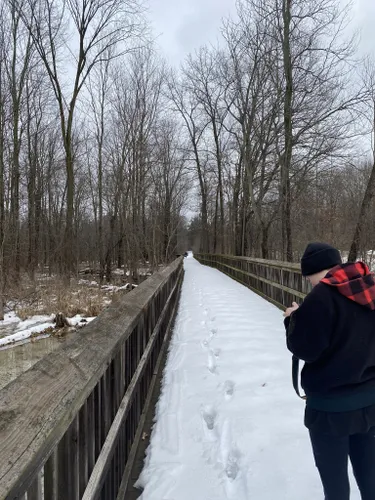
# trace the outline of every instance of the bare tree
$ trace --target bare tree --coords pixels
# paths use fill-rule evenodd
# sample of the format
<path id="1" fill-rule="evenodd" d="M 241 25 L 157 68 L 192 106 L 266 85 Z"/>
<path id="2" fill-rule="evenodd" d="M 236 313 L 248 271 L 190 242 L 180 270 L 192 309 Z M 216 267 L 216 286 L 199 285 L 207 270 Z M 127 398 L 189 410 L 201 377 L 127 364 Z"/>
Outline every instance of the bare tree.
<path id="1" fill-rule="evenodd" d="M 10 30 L 10 53 L 6 55 L 5 62 L 5 67 L 8 79 L 11 98 L 12 128 L 12 152 L 11 156 L 12 166 L 10 190 L 11 191 L 10 204 L 10 230 L 12 237 L 11 244 L 13 248 L 14 256 L 14 279 L 19 280 L 20 264 L 20 165 L 21 143 L 24 130 L 21 123 L 22 113 L 22 109 L 24 102 L 24 95 L 33 52 L 33 45 L 31 37 L 24 28 L 19 12 L 11 2 L 9 6 Z M 23 8 L 25 2 L 21 2 L 20 8 Z"/>
<path id="2" fill-rule="evenodd" d="M 7 43 L 5 19 L 5 4 L 0 5 L 0 320 L 4 319 L 4 302 L 5 280 L 5 269 L 4 252 L 6 231 L 5 224 L 5 178 L 6 147 L 7 139 L 6 135 L 7 117 L 7 107 L 8 95 L 4 79 L 5 70 L 6 52 L 8 47 Z"/>
<path id="3" fill-rule="evenodd" d="M 109 75 L 111 57 L 109 55 L 104 62 L 99 64 L 95 73 L 95 78 L 89 80 L 90 101 L 93 118 L 94 119 L 96 151 L 97 155 L 97 170 L 96 175 L 97 179 L 95 192 L 97 192 L 97 199 L 98 209 L 93 212 L 96 214 L 98 240 L 99 268 L 100 284 L 104 278 L 105 270 L 104 248 L 103 225 L 103 180 L 104 166 L 105 157 L 104 159 L 105 136 L 106 131 L 105 127 L 108 122 L 105 119 L 105 112 L 107 108 L 107 101 L 110 96 L 110 73 Z"/>
<path id="4" fill-rule="evenodd" d="M 367 59 L 364 64 L 363 76 L 362 78 L 366 90 L 367 96 L 365 103 L 366 108 L 364 114 L 370 126 L 372 157 L 372 167 L 360 209 L 357 223 L 355 229 L 349 253 L 348 260 L 354 262 L 357 258 L 362 242 L 362 233 L 366 223 L 366 220 L 370 214 L 370 210 L 375 196 L 375 62 L 371 59 Z"/>
<path id="5" fill-rule="evenodd" d="M 189 57 L 183 71 L 191 92 L 200 108 L 208 120 L 209 125 L 212 132 L 213 150 L 211 155 L 215 158 L 217 178 L 217 182 L 218 210 L 215 210 L 215 221 L 219 217 L 219 222 L 220 232 L 215 231 L 215 241 L 219 233 L 220 250 L 223 254 L 225 246 L 225 210 L 223 168 L 224 170 L 223 160 L 225 145 L 225 141 L 224 136 L 226 131 L 224 125 L 224 121 L 228 111 L 224 100 L 225 88 L 222 84 L 219 69 L 223 55 L 218 51 L 210 50 L 206 47 L 202 47 L 195 57 Z M 213 250 L 216 252 L 216 243 Z"/>
<path id="6" fill-rule="evenodd" d="M 309 0 L 298 0 L 294 2 L 287 0 L 256 0 L 254 6 L 256 12 L 264 22 L 270 38 L 274 43 L 275 91 L 282 96 L 283 106 L 283 138 L 279 143 L 280 153 L 280 187 L 282 230 L 282 241 L 285 259 L 291 260 L 293 256 L 292 239 L 292 200 L 294 196 L 292 182 L 296 175 L 302 175 L 317 163 L 333 157 L 342 146 L 342 140 L 349 140 L 354 108 L 360 99 L 350 83 L 350 59 L 354 51 L 353 39 L 347 39 L 344 33 L 348 18 L 348 9 L 343 7 L 335 0 L 329 0 L 318 4 Z"/>
<path id="7" fill-rule="evenodd" d="M 28 29 L 49 77 L 59 109 L 62 139 L 64 147 L 67 189 L 67 200 L 64 239 L 64 267 L 68 274 L 73 268 L 75 259 L 72 253 L 74 235 L 73 231 L 75 175 L 73 156 L 73 130 L 75 113 L 79 96 L 86 81 L 95 66 L 113 56 L 128 51 L 135 38 L 139 39 L 142 29 L 140 17 L 140 6 L 136 0 L 86 0 L 82 2 L 78 0 L 64 0 L 57 2 L 50 0 L 26 0 L 21 4 L 18 0 L 14 0 L 14 4 Z M 67 28 L 70 24 L 74 26 L 77 43 L 71 43 L 66 50 L 73 55 L 75 72 L 68 98 L 66 91 L 61 63 L 61 57 L 66 49 L 68 35 Z"/>
<path id="8" fill-rule="evenodd" d="M 279 165 L 275 158 L 277 137 L 281 130 L 278 112 L 281 102 L 274 90 L 271 67 L 269 40 L 262 22 L 258 19 L 253 19 L 249 12 L 239 6 L 239 20 L 235 23 L 227 23 L 225 27 L 225 36 L 229 51 L 228 64 L 222 66 L 223 78 L 228 80 L 226 98 L 229 112 L 237 124 L 232 130 L 240 152 L 238 164 L 243 166 L 243 172 L 238 168 L 236 186 L 243 184 L 241 239 L 240 252 L 245 255 L 248 250 L 247 246 L 261 251 L 262 257 L 267 258 L 269 229 L 277 214 L 278 202 L 270 212 L 269 207 L 269 193 L 279 171 Z M 252 241 L 247 245 L 246 234 L 249 234 L 249 225 L 251 221 L 254 226 Z"/>
<path id="9" fill-rule="evenodd" d="M 197 175 L 199 184 L 200 200 L 200 208 L 202 228 L 202 234 L 200 251 L 207 254 L 209 250 L 208 211 L 208 197 L 207 174 L 205 166 L 208 164 L 202 157 L 200 149 L 204 133 L 209 122 L 202 117 L 197 103 L 187 79 L 180 81 L 175 74 L 171 74 L 168 81 L 168 94 L 173 104 L 172 109 L 176 111 L 181 117 L 187 132 L 189 145 L 187 148 L 187 157 L 190 158 L 190 151 Z"/>
<path id="10" fill-rule="evenodd" d="M 163 120 L 155 131 L 155 156 L 151 170 L 152 183 L 155 190 L 156 207 L 159 209 L 156 212 L 156 220 L 161 236 L 160 238 L 162 261 L 167 263 L 171 261 L 177 250 L 177 236 L 181 220 L 180 215 L 184 205 L 187 189 L 186 164 L 179 142 L 180 129 L 177 123 L 171 120 Z"/>

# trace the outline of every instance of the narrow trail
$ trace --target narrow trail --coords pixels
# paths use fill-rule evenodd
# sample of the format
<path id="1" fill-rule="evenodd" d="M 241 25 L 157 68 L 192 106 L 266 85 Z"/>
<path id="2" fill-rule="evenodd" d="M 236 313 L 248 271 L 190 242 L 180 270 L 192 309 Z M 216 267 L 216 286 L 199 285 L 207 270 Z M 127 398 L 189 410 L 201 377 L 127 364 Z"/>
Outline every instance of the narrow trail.
<path id="1" fill-rule="evenodd" d="M 303 403 L 296 396 L 291 385 L 291 360 L 285 345 L 285 336 L 281 311 L 246 288 L 217 271 L 201 265 L 192 258 L 186 258 L 181 300 L 164 376 L 162 393 L 157 406 L 157 416 L 145 465 L 138 484 L 144 488 L 141 500 L 317 500 L 323 498 L 320 482 L 314 465 L 307 431 L 303 425 Z M 359 494 L 353 486 L 353 500 L 359 500 Z"/>

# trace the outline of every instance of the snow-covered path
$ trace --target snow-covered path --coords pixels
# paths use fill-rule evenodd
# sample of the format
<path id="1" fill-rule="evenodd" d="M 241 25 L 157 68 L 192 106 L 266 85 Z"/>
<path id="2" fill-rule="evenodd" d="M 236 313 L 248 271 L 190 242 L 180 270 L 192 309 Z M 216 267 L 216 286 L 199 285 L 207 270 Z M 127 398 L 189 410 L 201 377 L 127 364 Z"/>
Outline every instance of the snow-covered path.
<path id="1" fill-rule="evenodd" d="M 307 431 L 303 425 L 303 402 L 298 399 L 291 385 L 291 358 L 285 346 L 285 336 L 281 311 L 241 285 L 215 270 L 201 265 L 193 258 L 186 258 L 185 263 L 185 276 L 179 310 L 164 377 L 162 394 L 159 400 L 156 420 L 144 470 L 138 483 L 145 488 L 141 500 L 318 500 L 324 498 L 313 460 Z M 357 489 L 353 487 L 353 500 L 359 500 Z"/>

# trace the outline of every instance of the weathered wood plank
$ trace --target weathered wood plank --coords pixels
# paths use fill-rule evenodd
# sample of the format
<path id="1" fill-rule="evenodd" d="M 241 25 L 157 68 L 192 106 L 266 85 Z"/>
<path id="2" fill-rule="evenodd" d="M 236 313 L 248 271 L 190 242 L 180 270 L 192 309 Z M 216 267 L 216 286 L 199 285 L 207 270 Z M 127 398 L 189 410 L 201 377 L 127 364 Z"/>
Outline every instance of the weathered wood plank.
<path id="1" fill-rule="evenodd" d="M 129 385 L 108 433 L 84 494 L 81 500 L 91 500 L 96 499 L 106 478 L 106 473 L 109 469 L 111 460 L 115 452 L 119 434 L 122 425 L 128 414 L 131 405 L 134 401 L 137 406 L 137 412 L 140 416 L 142 413 L 139 388 L 139 383 L 146 369 L 157 338 L 166 315 L 169 311 L 171 302 L 179 285 L 179 280 L 171 292 L 161 313 L 157 323 L 148 343 L 138 364 L 133 377 Z"/>
<path id="2" fill-rule="evenodd" d="M 79 497 L 80 499 L 88 482 L 89 472 L 89 454 L 92 449 L 92 443 L 94 434 L 94 430 L 91 425 L 90 427 L 88 413 L 90 395 L 88 399 L 84 404 L 79 413 L 79 430 L 78 443 L 79 465 Z"/>
<path id="3" fill-rule="evenodd" d="M 43 500 L 43 492 L 42 479 L 42 475 L 40 472 L 35 478 L 27 493 L 27 500 Z"/>
<path id="4" fill-rule="evenodd" d="M 161 339 L 161 348 L 154 367 L 151 373 L 151 378 L 143 411 L 139 421 L 135 438 L 128 458 L 116 500 L 126 500 L 126 496 L 129 485 L 132 470 L 136 456 L 137 451 L 144 427 L 147 413 L 152 398 L 155 385 L 168 344 L 172 331 L 172 326 L 177 312 L 178 302 L 178 294 L 175 294 L 176 299 L 173 305 L 168 324 Z M 180 279 L 178 283 L 178 287 L 181 287 L 182 280 Z"/>
<path id="5" fill-rule="evenodd" d="M 82 495 L 85 488 L 94 466 L 95 462 L 95 444 L 96 440 L 95 431 L 95 423 L 96 419 L 95 412 L 95 402 L 94 391 L 90 395 L 87 401 L 87 449 L 87 462 L 88 474 L 87 479 L 81 492 Z"/>
<path id="6" fill-rule="evenodd" d="M 79 424 L 79 419 L 78 414 L 74 419 L 68 431 L 70 443 L 69 470 L 69 492 L 70 490 L 69 500 L 80 500 L 79 490 L 80 492 L 80 480 L 79 482 L 81 472 L 79 466 L 79 431 L 80 433 Z"/>
<path id="7" fill-rule="evenodd" d="M 47 461 L 44 468 L 44 485 L 45 499 L 52 500 L 57 500 L 58 483 L 58 479 L 57 474 L 58 474 L 57 457 L 57 449 L 55 449 Z"/>
<path id="8" fill-rule="evenodd" d="M 70 444 L 69 435 L 67 431 L 60 441 L 57 448 L 57 500 L 68 500 L 70 491 L 69 488 L 69 464 Z"/>
<path id="9" fill-rule="evenodd" d="M 309 284 L 303 280 L 301 275 L 300 266 L 296 264 L 244 257 L 240 257 L 221 255 L 205 255 L 197 254 L 197 259 L 203 263 L 213 266 L 249 288 L 253 291 L 271 302 L 279 308 L 283 308 L 292 302 L 292 300 L 304 299 L 310 288 Z M 256 280 L 255 283 L 250 280 Z"/>
<path id="10" fill-rule="evenodd" d="M 233 267 L 221 262 L 220 265 L 221 265 L 236 272 L 238 272 L 242 274 L 243 275 L 256 279 L 272 286 L 281 290 L 283 290 L 300 298 L 305 298 L 306 294 L 290 288 L 277 282 L 267 279 L 253 273 L 247 272 L 242 270 L 238 268 Z"/>
<path id="11" fill-rule="evenodd" d="M 143 282 L 137 289 L 106 310 L 94 321 L 83 330 L 81 335 L 39 362 L 3 389 L 0 393 L 0 498 L 21 495 L 31 484 L 36 475 L 66 432 L 74 418 L 89 396 L 106 370 L 108 365 L 120 349 L 137 324 L 153 296 L 161 290 L 170 275 L 182 265 L 182 260 L 178 259 L 172 265 Z"/>
<path id="12" fill-rule="evenodd" d="M 215 260 L 215 258 L 224 258 L 236 261 L 241 261 L 267 265 L 268 267 L 281 268 L 287 270 L 291 270 L 300 273 L 300 265 L 296 263 L 291 263 L 283 261 L 267 260 L 258 258 L 238 256 L 234 256 L 217 254 L 196 254 L 195 257 L 198 260 L 205 260 L 210 261 L 211 257 L 211 260 Z"/>

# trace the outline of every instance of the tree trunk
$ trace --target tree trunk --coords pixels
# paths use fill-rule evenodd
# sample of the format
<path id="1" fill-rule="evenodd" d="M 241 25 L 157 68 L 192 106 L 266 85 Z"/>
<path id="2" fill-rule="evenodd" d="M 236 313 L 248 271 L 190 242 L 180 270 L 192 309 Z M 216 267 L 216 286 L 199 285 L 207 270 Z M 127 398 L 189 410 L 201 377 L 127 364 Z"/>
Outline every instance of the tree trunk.
<path id="1" fill-rule="evenodd" d="M 171 258 L 170 240 L 171 218 L 171 204 L 170 197 L 168 192 L 168 188 L 166 185 L 166 194 L 164 202 L 163 231 L 163 259 L 165 263 L 169 262 Z"/>
<path id="2" fill-rule="evenodd" d="M 207 195 L 205 189 L 201 194 L 202 199 L 201 202 L 202 233 L 201 236 L 201 252 L 205 254 L 209 252 L 209 239 L 208 222 L 208 218 Z"/>
<path id="3" fill-rule="evenodd" d="M 14 265 L 14 279 L 18 282 L 20 273 L 20 192 L 19 188 L 20 186 L 20 150 L 19 113 L 20 113 L 18 96 L 16 94 L 16 82 L 14 82 L 14 87 L 12 91 L 13 119 L 13 145 L 12 162 L 11 185 L 11 204 L 10 213 L 11 225 L 12 247 L 12 262 Z"/>
<path id="4" fill-rule="evenodd" d="M 365 224 L 371 208 L 372 202 L 375 196 L 375 160 L 374 162 L 369 180 L 368 182 L 364 196 L 361 207 L 350 250 L 348 258 L 348 262 L 355 262 L 358 256 L 361 246 L 362 234 L 363 228 Z"/>
<path id="5" fill-rule="evenodd" d="M 363 228 L 369 215 L 372 203 L 375 196 L 375 149 L 373 151 L 373 164 L 371 172 L 370 177 L 367 184 L 364 196 L 361 206 L 359 216 L 355 230 L 348 258 L 348 262 L 355 262 L 357 259 L 359 251 L 361 246 L 362 234 Z M 373 141 L 375 141 L 375 100 L 373 103 Z M 373 142 L 374 148 L 375 148 L 375 142 Z"/>
<path id="6" fill-rule="evenodd" d="M 242 162 L 239 162 L 236 171 L 236 178 L 233 193 L 233 205 L 232 224 L 233 236 L 232 247 L 232 251 L 234 255 L 240 255 L 241 243 L 241 230 L 240 203 L 240 199 L 241 179 L 242 175 L 241 170 L 241 166 Z"/>
<path id="7" fill-rule="evenodd" d="M 215 204 L 214 223 L 214 229 L 213 248 L 213 253 L 216 254 L 217 252 L 217 244 L 218 240 L 217 236 L 218 226 L 217 222 L 218 220 L 218 212 L 219 206 L 218 208 L 219 202 L 219 186 L 217 186 L 216 193 Z"/>
<path id="8" fill-rule="evenodd" d="M 123 238 L 124 237 L 120 236 L 117 247 L 117 266 L 120 270 L 122 268 L 123 262 Z"/>
<path id="9" fill-rule="evenodd" d="M 102 151 L 102 141 L 100 141 L 98 155 L 99 153 L 98 164 L 98 226 L 98 231 L 99 263 L 99 280 L 101 285 L 103 281 L 105 273 L 105 264 L 103 242 L 103 174 Z"/>
<path id="10" fill-rule="evenodd" d="M 28 140 L 29 146 L 29 167 L 28 190 L 28 238 L 29 242 L 28 247 L 28 271 L 31 280 L 34 280 L 35 270 L 35 253 L 36 233 L 35 229 L 36 217 L 35 211 L 36 205 L 35 201 L 36 191 L 36 172 L 35 143 L 31 142 L 30 130 L 28 134 L 29 136 Z"/>
<path id="11" fill-rule="evenodd" d="M 1 206 L 1 217 L 2 215 L 1 224 L 0 257 L 0 320 L 4 320 L 4 308 L 6 300 L 5 298 L 6 282 L 6 273 L 4 253 L 4 246 L 5 248 L 4 241 L 5 237 L 4 232 L 3 203 Z M 1 189 L 3 189 L 4 179 L 3 181 L 2 173 L 0 173 L 1 185 Z M 1 197 L 3 198 L 4 194 L 1 190 Z M 2 169 L 1 162 L 1 157 L 0 160 L 0 169 Z M 0 153 L 1 156 L 1 150 Z"/>
<path id="12" fill-rule="evenodd" d="M 73 222 L 74 224 L 74 194 L 75 190 L 74 181 L 74 162 L 72 152 L 71 136 L 66 139 L 66 161 L 65 161 L 67 181 L 67 198 L 64 243 L 64 254 L 63 265 L 65 277 L 70 282 L 70 276 L 74 269 L 74 251 L 73 249 L 75 244 L 74 237 Z"/>
<path id="13" fill-rule="evenodd" d="M 269 226 L 262 224 L 261 233 L 261 246 L 262 258 L 264 259 L 268 259 L 269 255 L 268 242 L 269 230 Z"/>
<path id="14" fill-rule="evenodd" d="M 110 218 L 110 226 L 108 242 L 108 247 L 107 249 L 105 263 L 106 261 L 106 279 L 107 283 L 110 283 L 111 279 L 112 269 L 112 254 L 113 248 L 114 234 L 116 217 L 117 216 L 113 215 Z"/>
<path id="15" fill-rule="evenodd" d="M 281 205 L 282 227 L 282 239 L 284 258 L 291 263 L 293 259 L 292 243 L 291 216 L 290 170 L 292 155 L 292 139 L 293 141 L 292 116 L 293 82 L 292 63 L 290 41 L 291 9 L 291 0 L 283 0 L 283 61 L 285 81 L 286 82 L 284 98 L 284 129 L 285 149 L 281 159 Z"/>
<path id="16" fill-rule="evenodd" d="M 225 223 L 224 204 L 222 170 L 222 158 L 220 146 L 220 140 L 215 119 L 216 118 L 212 117 L 212 121 L 214 138 L 215 142 L 216 154 L 218 173 L 218 190 L 220 213 L 220 253 L 224 255 L 225 241 Z"/>
<path id="17" fill-rule="evenodd" d="M 4 320 L 4 310 L 5 272 L 4 254 L 5 236 L 5 225 L 4 202 L 4 169 L 5 161 L 4 163 L 5 147 L 5 110 L 3 105 L 2 84 L 1 78 L 2 74 L 0 61 L 0 320 Z"/>
<path id="18" fill-rule="evenodd" d="M 201 201 L 201 221 L 202 227 L 200 247 L 200 252 L 205 254 L 209 252 L 209 242 L 208 219 L 208 211 L 207 194 L 207 190 L 205 180 L 202 171 L 198 148 L 194 136 L 192 139 L 195 159 L 197 170 L 200 189 Z"/>

